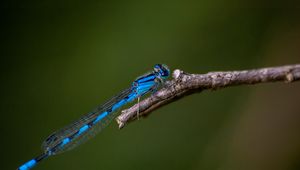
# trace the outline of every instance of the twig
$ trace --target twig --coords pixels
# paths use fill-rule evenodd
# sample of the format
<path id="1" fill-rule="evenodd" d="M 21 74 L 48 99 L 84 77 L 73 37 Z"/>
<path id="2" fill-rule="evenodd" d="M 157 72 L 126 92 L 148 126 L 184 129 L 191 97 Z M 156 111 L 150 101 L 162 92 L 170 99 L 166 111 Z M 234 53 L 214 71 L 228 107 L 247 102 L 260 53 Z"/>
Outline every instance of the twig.
<path id="1" fill-rule="evenodd" d="M 258 69 L 250 70 L 238 71 L 216 72 L 212 72 L 205 74 L 189 74 L 177 69 L 173 73 L 173 80 L 167 81 L 165 86 L 154 94 L 147 98 L 139 102 L 139 105 L 135 104 L 135 105 L 127 109 L 123 110 L 121 114 L 116 119 L 117 123 L 119 124 L 119 128 L 123 128 L 126 124 L 136 119 L 136 114 L 139 109 L 139 116 L 144 117 L 148 115 L 153 111 L 165 105 L 180 99 L 185 96 L 205 90 L 210 89 L 218 89 L 231 86 L 253 84 L 269 82 L 284 81 L 288 83 L 295 81 L 300 80 L 300 64 L 295 65 L 291 65 Z"/>

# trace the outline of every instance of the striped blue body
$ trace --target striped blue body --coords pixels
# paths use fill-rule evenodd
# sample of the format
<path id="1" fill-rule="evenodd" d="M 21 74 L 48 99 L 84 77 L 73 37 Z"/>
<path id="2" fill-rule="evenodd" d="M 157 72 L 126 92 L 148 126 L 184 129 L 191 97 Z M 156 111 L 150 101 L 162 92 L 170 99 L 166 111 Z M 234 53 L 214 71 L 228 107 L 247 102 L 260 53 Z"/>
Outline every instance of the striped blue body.
<path id="1" fill-rule="evenodd" d="M 116 112 L 119 108 L 132 101 L 148 93 L 156 90 L 165 80 L 169 76 L 170 72 L 167 66 L 162 64 L 157 64 L 154 66 L 154 70 L 144 75 L 139 77 L 133 82 L 131 87 L 123 91 L 106 102 L 102 105 L 98 106 L 95 110 L 85 115 L 78 120 L 56 132 L 52 134 L 43 142 L 42 146 L 44 153 L 37 157 L 27 162 L 18 168 L 18 170 L 28 170 L 35 166 L 39 162 L 44 159 L 52 155 L 58 154 L 71 149 L 81 144 L 99 132 L 108 125 L 111 120 L 116 116 Z"/>

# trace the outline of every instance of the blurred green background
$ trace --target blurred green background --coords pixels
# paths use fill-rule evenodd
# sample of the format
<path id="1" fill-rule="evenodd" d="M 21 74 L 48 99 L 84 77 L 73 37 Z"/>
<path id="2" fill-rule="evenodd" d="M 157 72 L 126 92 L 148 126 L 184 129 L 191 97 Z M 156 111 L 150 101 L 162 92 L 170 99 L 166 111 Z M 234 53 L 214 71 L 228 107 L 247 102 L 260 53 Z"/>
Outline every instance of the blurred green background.
<path id="1" fill-rule="evenodd" d="M 130 85 L 136 77 L 151 69 L 155 63 L 165 63 L 172 69 L 178 68 L 193 73 L 205 73 L 211 71 L 234 70 L 290 64 L 300 62 L 300 5 L 292 1 L 171 1 L 167 0 L 157 1 L 33 1 L 7 1 L 1 2 L 1 113 L 1 169 L 15 169 L 26 161 L 41 153 L 40 145 L 49 134 L 73 121 Z M 55 169 L 92 170 L 99 169 L 148 170 L 158 169 L 244 170 L 300 170 L 300 83 L 289 84 L 279 83 L 235 87 L 193 95 L 159 109 L 146 119 L 135 122 L 119 131 L 115 122 L 93 139 L 72 151 L 52 157 L 38 165 L 36 169 L 46 170 Z"/>

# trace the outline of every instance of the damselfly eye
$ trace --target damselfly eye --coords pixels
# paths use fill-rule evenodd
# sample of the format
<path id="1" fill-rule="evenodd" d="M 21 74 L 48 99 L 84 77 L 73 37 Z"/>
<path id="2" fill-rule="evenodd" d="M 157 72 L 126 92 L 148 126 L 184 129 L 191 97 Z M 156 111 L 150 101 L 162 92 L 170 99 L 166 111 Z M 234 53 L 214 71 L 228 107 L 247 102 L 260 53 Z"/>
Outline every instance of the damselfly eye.
<path id="1" fill-rule="evenodd" d="M 157 64 L 154 66 L 154 70 L 156 74 L 157 75 L 163 77 L 161 78 L 166 78 L 170 75 L 170 71 L 168 67 L 166 65 L 162 64 Z"/>

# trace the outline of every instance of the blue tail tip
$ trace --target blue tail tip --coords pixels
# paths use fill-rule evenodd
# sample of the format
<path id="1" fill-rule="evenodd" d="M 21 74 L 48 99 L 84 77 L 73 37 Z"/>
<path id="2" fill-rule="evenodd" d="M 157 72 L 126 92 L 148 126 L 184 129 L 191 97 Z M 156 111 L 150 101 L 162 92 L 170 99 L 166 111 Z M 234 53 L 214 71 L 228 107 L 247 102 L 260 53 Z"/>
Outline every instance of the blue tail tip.
<path id="1" fill-rule="evenodd" d="M 33 159 L 29 161 L 24 164 L 17 169 L 19 170 L 28 170 L 35 166 L 36 162 L 37 163 L 35 159 Z"/>

